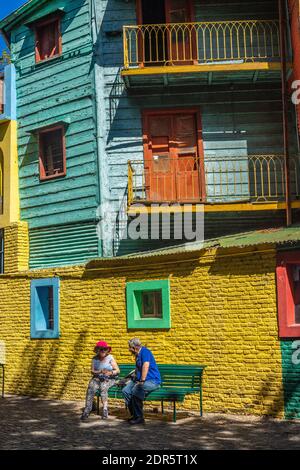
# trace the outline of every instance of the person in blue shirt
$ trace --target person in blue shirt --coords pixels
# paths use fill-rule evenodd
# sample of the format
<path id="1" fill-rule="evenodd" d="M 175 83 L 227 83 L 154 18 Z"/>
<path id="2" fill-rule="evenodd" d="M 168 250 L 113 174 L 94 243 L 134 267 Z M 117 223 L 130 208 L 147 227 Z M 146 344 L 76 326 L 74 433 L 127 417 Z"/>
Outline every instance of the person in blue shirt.
<path id="1" fill-rule="evenodd" d="M 131 425 L 142 424 L 144 423 L 143 406 L 143 401 L 148 394 L 160 387 L 162 380 L 154 357 L 151 351 L 144 346 L 138 338 L 134 338 L 129 341 L 129 351 L 135 355 L 136 359 L 135 377 L 124 387 L 122 391 L 126 405 L 131 415 L 129 422 Z"/>

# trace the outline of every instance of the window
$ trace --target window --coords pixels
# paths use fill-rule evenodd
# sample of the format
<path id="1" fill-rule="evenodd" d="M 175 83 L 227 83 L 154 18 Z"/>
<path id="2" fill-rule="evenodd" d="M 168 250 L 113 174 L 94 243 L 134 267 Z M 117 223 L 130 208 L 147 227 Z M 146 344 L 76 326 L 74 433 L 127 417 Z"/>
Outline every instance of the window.
<path id="1" fill-rule="evenodd" d="M 160 280 L 156 281 L 132 282 L 127 283 L 126 289 L 127 311 L 127 321 L 129 329 L 168 329 L 171 327 L 170 308 L 170 297 L 169 280 Z"/>
<path id="2" fill-rule="evenodd" d="M 65 176 L 66 172 L 65 140 L 64 131 L 64 127 L 60 126 L 44 130 L 39 132 L 40 175 L 40 179 L 42 180 Z"/>
<path id="3" fill-rule="evenodd" d="M 57 56 L 62 53 L 61 39 L 60 28 L 60 19 L 56 17 L 52 17 L 47 20 L 42 21 L 35 24 L 35 39 L 36 43 L 35 48 L 36 58 L 36 62 L 40 62 Z"/>
<path id="4" fill-rule="evenodd" d="M 142 291 L 141 295 L 142 297 L 142 318 L 162 318 L 162 293 L 159 289 L 158 291 Z"/>
<path id="5" fill-rule="evenodd" d="M 278 254 L 277 261 L 277 267 L 276 271 L 277 283 L 278 309 L 279 334 L 281 338 L 300 337 L 300 252 L 293 252 L 285 253 L 283 252 Z"/>
<path id="6" fill-rule="evenodd" d="M 59 337 L 59 278 L 53 278 L 51 279 L 43 279 L 31 281 L 31 338 L 44 338 L 53 339 Z"/>

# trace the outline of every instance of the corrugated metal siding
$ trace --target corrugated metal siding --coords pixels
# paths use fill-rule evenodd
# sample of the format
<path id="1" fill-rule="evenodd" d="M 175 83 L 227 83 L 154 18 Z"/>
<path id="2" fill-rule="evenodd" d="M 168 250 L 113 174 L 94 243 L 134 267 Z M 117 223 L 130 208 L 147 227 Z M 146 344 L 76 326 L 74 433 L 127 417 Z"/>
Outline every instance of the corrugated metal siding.
<path id="1" fill-rule="evenodd" d="M 98 241 L 95 224 L 88 223 L 84 224 L 79 224 L 55 226 L 44 228 L 30 229 L 29 233 L 30 241 L 30 269 L 53 266 L 72 265 L 83 263 L 92 258 L 98 257 Z"/>
<path id="2" fill-rule="evenodd" d="M 270 227 L 282 227 L 285 223 L 285 211 L 266 211 L 261 212 L 241 212 L 219 213 L 213 213 L 205 214 L 204 223 L 204 239 L 208 240 L 238 233 L 243 233 L 254 229 L 258 230 L 262 229 L 266 229 Z M 162 240 L 161 219 L 159 219 L 159 229 L 160 239 L 156 240 L 135 240 L 127 239 L 121 240 L 118 247 L 117 256 L 121 256 L 141 252 L 175 246 L 180 244 L 189 242 L 183 236 L 182 240 Z M 174 220 L 171 215 L 170 219 L 171 235 L 173 232 Z M 299 220 L 299 216 L 294 212 L 293 217 L 295 222 Z M 155 230 L 158 230 L 158 223 L 153 223 Z M 151 233 L 150 217 L 149 222 L 148 233 Z M 193 229 L 195 229 L 195 220 L 193 220 Z M 192 240 L 192 244 L 195 240 Z"/>

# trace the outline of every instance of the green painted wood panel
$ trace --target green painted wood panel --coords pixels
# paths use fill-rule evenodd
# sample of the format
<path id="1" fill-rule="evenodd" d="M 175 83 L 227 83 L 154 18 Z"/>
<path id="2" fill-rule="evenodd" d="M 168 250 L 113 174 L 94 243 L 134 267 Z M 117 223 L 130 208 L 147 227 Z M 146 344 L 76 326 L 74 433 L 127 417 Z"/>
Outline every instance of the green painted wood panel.
<path id="1" fill-rule="evenodd" d="M 284 397 L 285 417 L 288 419 L 300 419 L 300 344 L 299 339 L 295 339 L 295 343 L 293 340 L 281 340 L 282 366 L 283 382 L 284 392 Z"/>
<path id="2" fill-rule="evenodd" d="M 89 259 L 97 258 L 98 254 L 98 241 L 95 223 L 84 223 L 78 224 L 51 226 L 45 228 L 31 229 L 29 234 L 30 236 L 30 268 L 32 269 L 44 267 L 81 264 Z"/>
<path id="3" fill-rule="evenodd" d="M 30 228 L 44 227 L 51 224 L 76 222 L 82 220 L 95 220 L 99 196 L 95 134 L 95 120 L 93 78 L 91 71 L 92 47 L 89 0 L 51 0 L 41 8 L 36 10 L 29 20 L 33 21 L 37 17 L 59 8 L 63 9 L 65 13 L 61 22 L 63 56 L 47 63 L 35 64 L 34 47 L 34 36 L 32 30 L 22 24 L 12 32 L 12 51 L 17 70 L 18 121 L 19 125 L 18 142 L 19 150 L 21 217 L 29 222 Z M 36 135 L 29 133 L 32 127 L 51 125 L 67 118 L 70 122 L 66 129 L 67 177 L 44 182 L 39 182 L 38 153 L 38 144 Z"/>

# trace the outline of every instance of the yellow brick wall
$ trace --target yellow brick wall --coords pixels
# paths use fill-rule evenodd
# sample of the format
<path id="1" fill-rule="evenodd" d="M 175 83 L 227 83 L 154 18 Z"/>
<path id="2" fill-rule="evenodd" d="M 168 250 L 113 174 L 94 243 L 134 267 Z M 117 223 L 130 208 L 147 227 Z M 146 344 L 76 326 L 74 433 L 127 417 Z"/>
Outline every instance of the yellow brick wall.
<path id="1" fill-rule="evenodd" d="M 215 257 L 214 252 L 195 260 L 183 260 L 180 256 L 167 262 L 164 258 L 156 266 L 149 261 L 112 269 L 86 270 L 81 267 L 29 272 L 10 277 L 0 276 L 0 339 L 5 341 L 7 353 L 6 380 L 6 392 L 72 399 L 83 399 L 89 376 L 90 363 L 95 342 L 103 338 L 112 345 L 114 355 L 119 362 L 132 362 L 127 347 L 127 340 L 134 336 L 139 336 L 153 352 L 158 362 L 207 364 L 204 382 L 204 408 L 206 412 L 229 412 L 283 416 L 283 401 L 280 346 L 278 341 L 275 278 L 275 252 L 266 252 Z M 170 277 L 172 328 L 168 331 L 127 331 L 126 326 L 125 287 L 127 281 L 153 279 L 163 279 Z M 61 280 L 60 319 L 61 338 L 57 340 L 30 340 L 30 280 L 33 276 L 42 278 L 58 274 Z M 195 410 L 199 409 L 199 398 L 193 397 L 186 401 L 184 406 Z"/>
<path id="2" fill-rule="evenodd" d="M 28 224 L 25 222 L 18 222 L 7 226 L 4 230 L 4 250 L 5 254 L 4 269 L 5 274 L 16 273 L 20 271 L 28 270 L 29 262 L 29 245 Z"/>

